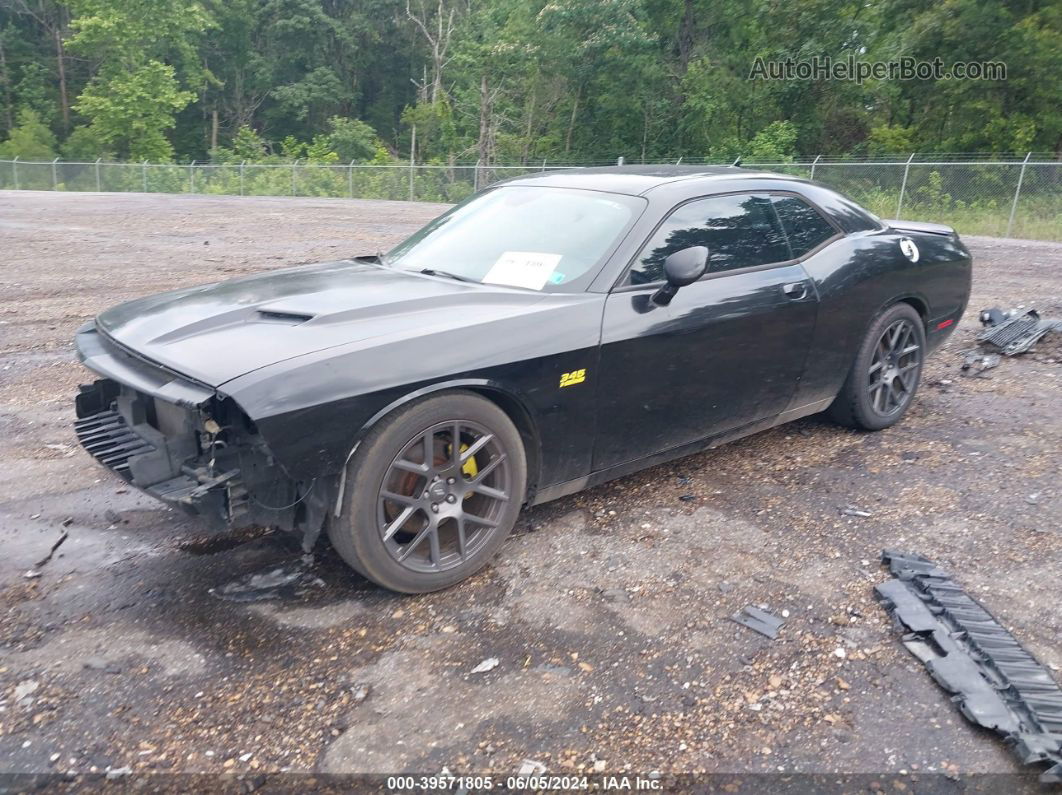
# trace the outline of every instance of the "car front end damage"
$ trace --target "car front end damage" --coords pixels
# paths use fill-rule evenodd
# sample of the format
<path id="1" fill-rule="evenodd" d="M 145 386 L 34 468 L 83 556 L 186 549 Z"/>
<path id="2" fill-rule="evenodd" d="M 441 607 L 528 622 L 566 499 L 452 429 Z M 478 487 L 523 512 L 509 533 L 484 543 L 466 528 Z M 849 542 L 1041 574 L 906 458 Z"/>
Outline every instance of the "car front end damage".
<path id="1" fill-rule="evenodd" d="M 167 504 L 205 520 L 213 529 L 268 526 L 301 531 L 311 547 L 319 532 L 326 512 L 326 487 L 315 480 L 301 480 L 285 471 L 259 434 L 254 423 L 232 399 L 214 389 L 167 370 L 123 348 L 89 323 L 77 333 L 76 348 L 81 363 L 103 378 L 81 387 L 76 399 L 76 434 L 85 450 L 128 483 Z"/>

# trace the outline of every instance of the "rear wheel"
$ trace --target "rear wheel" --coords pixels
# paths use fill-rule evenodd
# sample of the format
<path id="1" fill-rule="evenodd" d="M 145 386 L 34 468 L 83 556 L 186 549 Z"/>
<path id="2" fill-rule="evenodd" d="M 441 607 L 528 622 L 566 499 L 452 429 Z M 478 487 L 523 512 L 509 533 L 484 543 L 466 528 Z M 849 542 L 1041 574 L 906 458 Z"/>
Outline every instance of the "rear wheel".
<path id="1" fill-rule="evenodd" d="M 348 465 L 344 514 L 330 524 L 329 535 L 336 550 L 353 568 L 378 584 L 399 592 L 420 593 L 448 587 L 478 571 L 492 558 L 512 529 L 524 498 L 526 465 L 520 434 L 504 412 L 488 400 L 469 392 L 453 392 L 423 399 L 382 420 L 363 441 Z"/>
<path id="2" fill-rule="evenodd" d="M 866 430 L 879 430 L 892 426 L 904 416 L 914 398 L 919 384 L 926 347 L 924 326 L 918 312 L 907 303 L 900 303 L 886 309 L 872 324 L 866 335 L 840 392 L 828 412 L 833 419 L 841 424 Z"/>

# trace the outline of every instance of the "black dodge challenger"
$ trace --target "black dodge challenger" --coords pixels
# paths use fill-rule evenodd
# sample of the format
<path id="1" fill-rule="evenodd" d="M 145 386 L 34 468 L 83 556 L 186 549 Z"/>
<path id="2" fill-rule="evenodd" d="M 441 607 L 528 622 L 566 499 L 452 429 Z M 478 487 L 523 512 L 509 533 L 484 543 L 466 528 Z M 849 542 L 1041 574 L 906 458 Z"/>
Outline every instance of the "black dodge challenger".
<path id="1" fill-rule="evenodd" d="M 142 298 L 107 310 L 77 331 L 78 358 L 101 377 L 78 394 L 76 432 L 87 451 L 134 486 L 221 526 L 265 525 L 300 531 L 307 551 L 325 528 L 339 554 L 362 575 L 397 592 L 426 592 L 454 584 L 484 566 L 501 546 L 521 509 L 819 411 L 857 429 L 880 430 L 900 420 L 915 396 L 925 358 L 951 333 L 968 303 L 971 257 L 950 227 L 880 219 L 818 183 L 725 167 L 621 167 L 535 174 L 501 183 L 456 206 L 389 252 L 278 271 Z"/>

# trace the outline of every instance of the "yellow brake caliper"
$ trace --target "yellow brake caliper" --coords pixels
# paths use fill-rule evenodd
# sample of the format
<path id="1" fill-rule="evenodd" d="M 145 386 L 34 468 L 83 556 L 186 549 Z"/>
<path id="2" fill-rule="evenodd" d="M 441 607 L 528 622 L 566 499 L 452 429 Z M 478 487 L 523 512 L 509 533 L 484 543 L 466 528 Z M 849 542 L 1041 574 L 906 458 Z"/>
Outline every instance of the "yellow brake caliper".
<path id="1" fill-rule="evenodd" d="M 475 478 L 479 471 L 474 455 L 462 465 L 461 470 L 464 475 L 470 478 Z M 465 452 L 468 448 L 468 443 L 462 443 L 460 448 L 461 452 Z M 448 445 L 447 454 L 449 455 L 452 450 L 452 445 Z M 468 492 L 463 497 L 467 499 L 473 492 Z"/>
<path id="2" fill-rule="evenodd" d="M 467 477 L 474 478 L 478 473 L 478 466 L 473 455 L 462 467 L 462 471 Z M 461 452 L 465 452 L 468 448 L 467 443 L 462 443 L 461 448 Z"/>

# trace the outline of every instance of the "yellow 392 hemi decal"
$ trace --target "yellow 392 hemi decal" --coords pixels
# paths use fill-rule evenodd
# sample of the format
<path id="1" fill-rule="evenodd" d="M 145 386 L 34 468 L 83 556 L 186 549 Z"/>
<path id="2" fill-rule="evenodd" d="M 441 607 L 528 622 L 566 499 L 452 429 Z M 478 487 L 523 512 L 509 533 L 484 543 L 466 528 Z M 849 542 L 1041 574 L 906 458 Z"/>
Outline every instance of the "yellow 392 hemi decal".
<path id="1" fill-rule="evenodd" d="M 564 373 L 560 376 L 560 383 L 559 385 L 561 388 L 575 385 L 584 382 L 586 377 L 586 368 Z"/>

